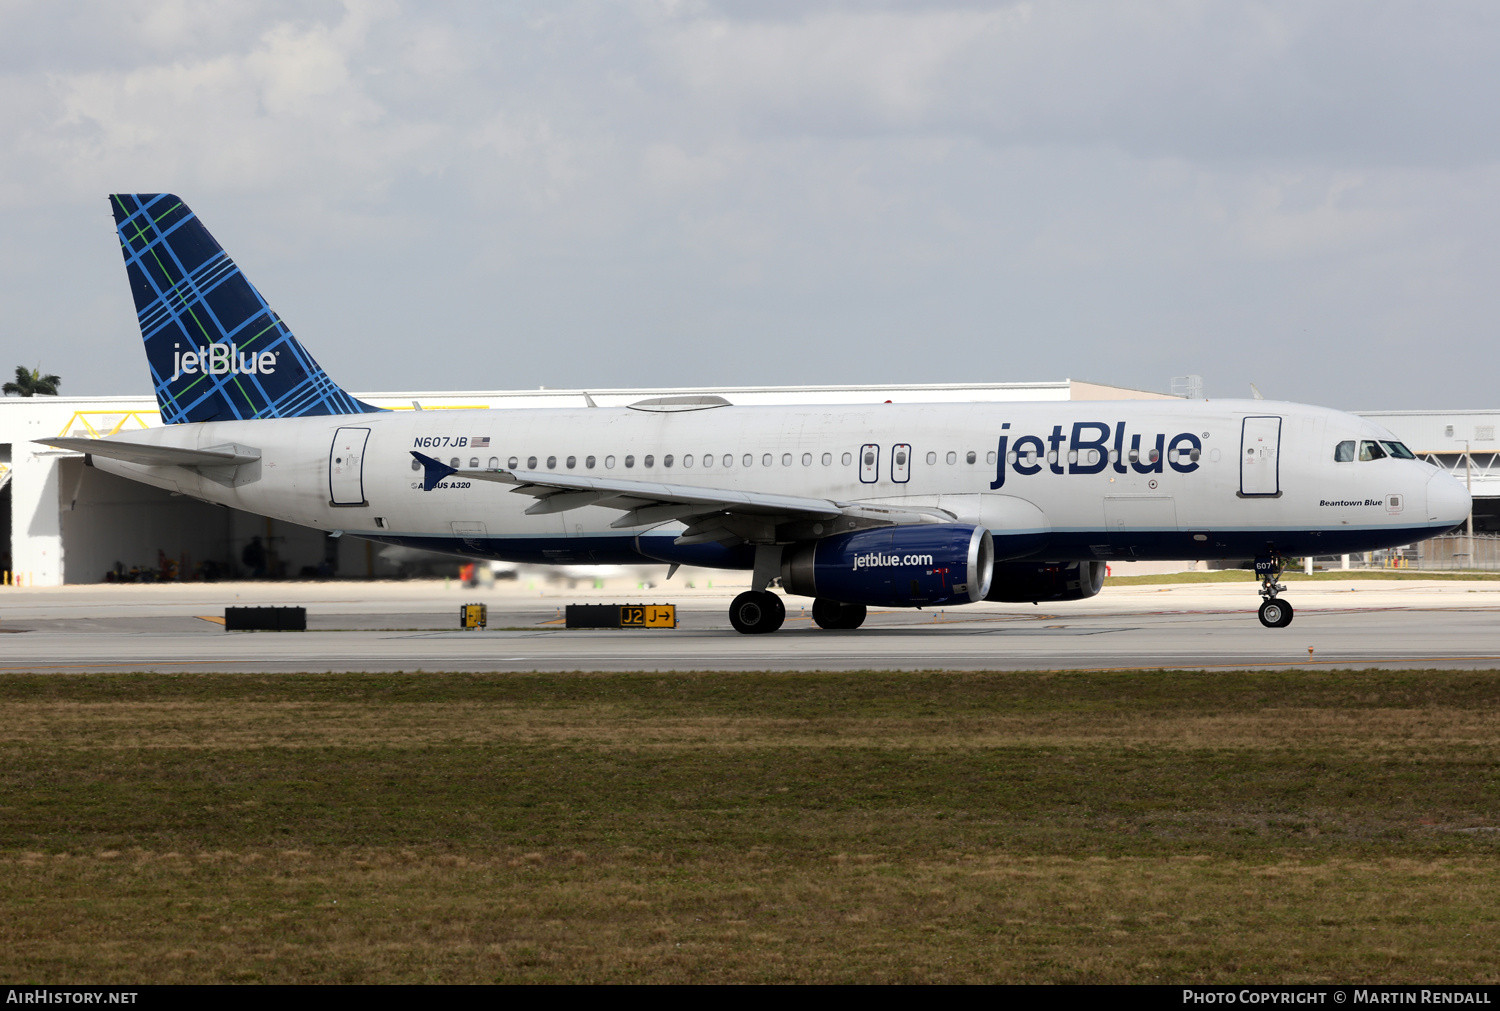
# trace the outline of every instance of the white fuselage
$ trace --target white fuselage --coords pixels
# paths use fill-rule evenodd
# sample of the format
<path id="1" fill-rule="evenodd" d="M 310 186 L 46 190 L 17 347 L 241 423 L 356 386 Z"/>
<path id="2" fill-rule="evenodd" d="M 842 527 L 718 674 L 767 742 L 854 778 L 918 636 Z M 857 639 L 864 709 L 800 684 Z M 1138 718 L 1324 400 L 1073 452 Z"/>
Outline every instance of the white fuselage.
<path id="1" fill-rule="evenodd" d="M 592 505 L 538 516 L 525 513 L 534 500 L 503 485 L 452 477 L 426 492 L 413 450 L 458 467 L 504 468 L 945 509 L 960 520 L 986 525 L 994 534 L 997 558 L 1088 559 L 1248 557 L 1270 548 L 1283 554 L 1340 554 L 1404 544 L 1447 530 L 1465 519 L 1471 502 L 1463 487 L 1428 463 L 1404 459 L 1335 461 L 1337 442 L 1393 437 L 1358 417 L 1327 409 L 1266 401 L 1102 401 L 1096 402 L 774 407 L 733 407 L 666 413 L 625 408 L 425 411 L 175 425 L 130 436 L 133 441 L 197 450 L 232 443 L 260 451 L 258 462 L 206 472 L 180 466 L 142 466 L 94 456 L 99 469 L 191 496 L 319 529 L 483 557 L 558 563 L 657 560 L 745 567 L 751 563 L 742 551 L 673 549 L 679 522 L 616 530 L 620 511 Z"/>

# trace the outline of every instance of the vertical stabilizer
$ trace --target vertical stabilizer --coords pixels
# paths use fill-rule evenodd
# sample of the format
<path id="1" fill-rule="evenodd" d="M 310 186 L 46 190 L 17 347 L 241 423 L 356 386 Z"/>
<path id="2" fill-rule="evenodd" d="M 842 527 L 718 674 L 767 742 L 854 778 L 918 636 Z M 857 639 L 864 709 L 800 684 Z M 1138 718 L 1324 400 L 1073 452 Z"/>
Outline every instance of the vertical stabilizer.
<path id="1" fill-rule="evenodd" d="M 380 410 L 351 397 L 326 374 L 184 202 L 173 194 L 115 194 L 110 197 L 156 394 L 164 423 L 360 414 Z"/>

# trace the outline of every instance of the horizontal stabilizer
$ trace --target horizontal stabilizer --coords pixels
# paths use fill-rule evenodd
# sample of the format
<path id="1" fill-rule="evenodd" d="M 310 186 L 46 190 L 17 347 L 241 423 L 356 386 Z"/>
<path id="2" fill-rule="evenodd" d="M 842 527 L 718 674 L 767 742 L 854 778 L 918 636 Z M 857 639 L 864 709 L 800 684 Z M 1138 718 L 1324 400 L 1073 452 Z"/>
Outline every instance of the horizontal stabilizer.
<path id="1" fill-rule="evenodd" d="M 33 441 L 56 448 L 146 466 L 181 466 L 214 467 L 235 466 L 260 460 L 260 450 L 235 444 L 228 444 L 201 449 L 192 449 L 131 442 L 107 438 L 99 439 L 75 437 L 62 437 Z"/>

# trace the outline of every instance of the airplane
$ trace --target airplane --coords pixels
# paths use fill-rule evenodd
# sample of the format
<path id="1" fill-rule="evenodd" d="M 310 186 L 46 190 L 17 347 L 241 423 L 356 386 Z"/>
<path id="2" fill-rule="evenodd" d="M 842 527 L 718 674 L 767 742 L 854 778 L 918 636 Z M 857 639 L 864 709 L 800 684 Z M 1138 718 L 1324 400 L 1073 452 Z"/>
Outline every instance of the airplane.
<path id="1" fill-rule="evenodd" d="M 1286 628 L 1295 614 L 1279 578 L 1289 557 L 1354 553 L 1407 544 L 1451 530 L 1470 513 L 1471 496 L 1460 482 L 1416 457 L 1388 431 L 1356 416 L 1320 407 L 1257 399 L 1019 403 L 736 406 L 717 396 L 661 396 L 618 407 L 392 412 L 358 401 L 329 377 L 185 203 L 173 194 L 117 194 L 109 197 L 164 427 L 101 439 L 57 438 L 36 441 L 85 454 L 87 465 L 191 497 L 343 535 L 478 558 L 537 564 L 667 564 L 751 571 L 751 588 L 733 599 L 729 621 L 742 634 L 773 633 L 785 620 L 783 594 L 812 597 L 812 619 L 824 629 L 858 629 L 871 607 L 948 607 L 981 601 L 1058 603 L 1098 594 L 1114 560 L 1255 559 L 1262 625 Z"/>

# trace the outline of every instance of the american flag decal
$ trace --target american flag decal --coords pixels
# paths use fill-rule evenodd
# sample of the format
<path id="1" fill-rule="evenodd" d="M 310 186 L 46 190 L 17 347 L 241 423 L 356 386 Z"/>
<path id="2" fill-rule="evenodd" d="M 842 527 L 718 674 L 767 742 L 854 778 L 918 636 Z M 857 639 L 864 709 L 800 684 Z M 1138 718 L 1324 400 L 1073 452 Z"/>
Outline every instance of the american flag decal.
<path id="1" fill-rule="evenodd" d="M 490 437 L 474 437 L 471 441 L 471 445 L 476 448 L 487 448 L 490 444 Z"/>

